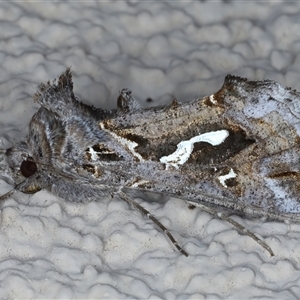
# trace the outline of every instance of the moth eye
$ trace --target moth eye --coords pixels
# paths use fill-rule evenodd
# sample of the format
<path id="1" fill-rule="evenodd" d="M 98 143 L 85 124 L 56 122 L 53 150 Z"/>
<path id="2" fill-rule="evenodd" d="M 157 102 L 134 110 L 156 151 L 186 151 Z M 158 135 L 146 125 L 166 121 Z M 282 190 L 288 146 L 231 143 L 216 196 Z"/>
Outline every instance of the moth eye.
<path id="1" fill-rule="evenodd" d="M 21 164 L 20 171 L 21 169 L 21 174 L 25 177 L 29 177 L 33 175 L 37 170 L 37 166 L 35 162 L 33 161 L 31 157 L 28 157 L 26 161 L 25 159 Z"/>

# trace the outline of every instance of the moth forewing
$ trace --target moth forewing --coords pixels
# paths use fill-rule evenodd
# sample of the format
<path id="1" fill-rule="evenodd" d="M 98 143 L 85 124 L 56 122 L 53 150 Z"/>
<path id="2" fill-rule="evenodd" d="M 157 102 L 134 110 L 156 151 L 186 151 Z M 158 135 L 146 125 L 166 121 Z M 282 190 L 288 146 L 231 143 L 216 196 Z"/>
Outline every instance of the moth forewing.
<path id="1" fill-rule="evenodd" d="M 28 138 L 5 152 L 16 183 L 15 190 L 35 192 L 39 189 L 44 188 L 67 200 L 80 202 L 99 201 L 103 195 L 115 195 L 132 205 L 158 225 L 181 253 L 188 255 L 176 241 L 167 228 L 125 192 L 129 189 L 138 189 L 177 197 L 202 208 L 211 214 L 230 223 L 243 233 L 251 237 L 273 256 L 272 250 L 259 238 L 229 217 L 227 213 L 235 213 L 252 217 L 261 217 L 282 221 L 300 221 L 300 208 L 298 192 L 300 171 L 299 154 L 299 94 L 272 81 L 253 81 L 228 75 L 221 89 L 216 93 L 206 97 L 182 104 L 175 100 L 168 106 L 142 109 L 129 90 L 123 88 L 117 102 L 118 109 L 110 111 L 89 106 L 77 101 L 73 93 L 72 73 L 67 69 L 59 78 L 58 82 L 41 84 L 34 98 L 42 107 L 32 118 Z"/>
<path id="2" fill-rule="evenodd" d="M 291 217 L 300 211 L 297 190 L 300 165 L 297 156 L 299 149 L 298 121 L 291 114 L 291 103 L 300 101 L 298 93 L 281 87 L 276 83 L 271 81 L 252 81 L 232 76 L 227 76 L 223 86 L 219 92 L 210 96 L 190 103 L 171 105 L 164 108 L 129 112 L 101 122 L 106 130 L 137 144 L 133 150 L 146 161 L 161 162 L 162 157 L 167 157 L 175 153 L 180 143 L 193 140 L 200 135 L 224 130 L 229 134 L 223 142 L 216 145 L 212 145 L 206 142 L 196 142 L 187 160 L 180 165 L 180 171 L 175 171 L 176 167 L 169 172 L 160 171 L 163 174 L 174 174 L 190 182 L 190 187 L 199 187 L 199 193 L 223 196 L 233 200 L 239 204 L 250 206 L 257 208 L 262 210 L 262 216 L 269 212 L 272 219 L 276 218 L 281 219 L 281 214 L 291 213 Z M 229 174 L 236 174 L 224 182 L 221 180 Z M 283 180 L 287 183 L 284 188 L 280 186 Z M 178 181 L 173 183 L 178 187 Z M 290 201 L 285 206 L 284 201 Z M 223 205 L 227 207 L 225 199 Z M 258 107 L 257 112 L 253 105 Z M 168 182 L 169 187 L 173 182 Z"/>

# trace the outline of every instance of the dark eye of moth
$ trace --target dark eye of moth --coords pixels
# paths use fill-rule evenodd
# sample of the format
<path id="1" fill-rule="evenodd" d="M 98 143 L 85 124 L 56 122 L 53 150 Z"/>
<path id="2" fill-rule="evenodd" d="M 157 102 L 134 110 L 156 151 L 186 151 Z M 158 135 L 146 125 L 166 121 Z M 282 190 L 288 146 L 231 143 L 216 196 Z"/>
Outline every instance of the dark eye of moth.
<path id="1" fill-rule="evenodd" d="M 36 164 L 31 157 L 28 157 L 26 161 L 25 159 L 21 164 L 21 166 L 20 168 L 21 172 L 24 177 L 29 177 L 33 175 L 37 170 L 37 166 Z"/>

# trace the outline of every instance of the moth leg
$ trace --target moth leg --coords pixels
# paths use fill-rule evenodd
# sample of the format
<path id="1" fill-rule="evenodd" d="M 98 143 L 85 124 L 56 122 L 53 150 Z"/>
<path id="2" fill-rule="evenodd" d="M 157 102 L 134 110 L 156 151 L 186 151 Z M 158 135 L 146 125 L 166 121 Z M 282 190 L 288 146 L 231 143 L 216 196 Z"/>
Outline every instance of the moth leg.
<path id="1" fill-rule="evenodd" d="M 165 226 L 153 215 L 143 207 L 136 202 L 122 191 L 119 191 L 117 194 L 124 200 L 128 203 L 132 205 L 139 210 L 142 214 L 146 216 L 156 224 L 166 235 L 170 240 L 175 247 L 183 254 L 187 257 L 190 255 L 178 244 L 178 243 L 173 236 Z"/>
<path id="2" fill-rule="evenodd" d="M 244 234 L 250 237 L 269 252 L 271 256 L 274 256 L 274 254 L 271 248 L 262 240 L 254 234 L 239 223 L 235 221 L 231 218 L 223 215 L 222 213 L 218 213 L 218 217 L 223 220 L 227 221 L 239 230 Z"/>
<path id="3" fill-rule="evenodd" d="M 262 247 L 267 250 L 270 254 L 271 256 L 275 256 L 271 248 L 261 239 L 254 234 L 239 223 L 235 221 L 231 218 L 219 212 L 218 212 L 211 208 L 199 203 L 189 202 L 187 202 L 198 207 L 212 215 L 222 220 L 226 221 L 232 225 L 236 228 L 242 233 L 250 237 L 255 241 Z"/>

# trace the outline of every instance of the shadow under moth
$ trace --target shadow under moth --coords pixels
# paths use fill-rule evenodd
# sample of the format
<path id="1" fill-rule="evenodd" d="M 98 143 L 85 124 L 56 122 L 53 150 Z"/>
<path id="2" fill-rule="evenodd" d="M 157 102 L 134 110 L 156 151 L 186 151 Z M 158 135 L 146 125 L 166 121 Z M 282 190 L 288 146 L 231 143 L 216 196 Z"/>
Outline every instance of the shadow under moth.
<path id="1" fill-rule="evenodd" d="M 239 77 L 228 75 L 219 91 L 209 96 L 182 104 L 175 100 L 168 106 L 143 109 L 126 88 L 122 90 L 117 101 L 117 110 L 106 110 L 90 106 L 78 101 L 74 95 L 71 71 L 67 69 L 58 80 L 39 85 L 33 99 L 42 105 L 30 120 L 28 137 L 7 150 L 3 155 L 8 166 L 7 171 L 15 183 L 15 187 L 0 198 L 5 199 L 14 192 L 34 193 L 44 188 L 65 200 L 79 202 L 99 201 L 103 197 L 109 195 L 121 198 L 150 218 L 157 226 L 161 228 L 177 249 L 184 255 L 189 255 L 176 241 L 167 228 L 130 196 L 130 190 L 150 191 L 180 198 L 193 206 L 197 206 L 213 215 L 234 225 L 238 230 L 252 238 L 273 255 L 271 248 L 261 239 L 231 218 L 231 214 L 281 221 L 300 222 L 300 162 L 299 158 L 300 132 L 300 94 L 273 81 L 252 81 Z"/>

